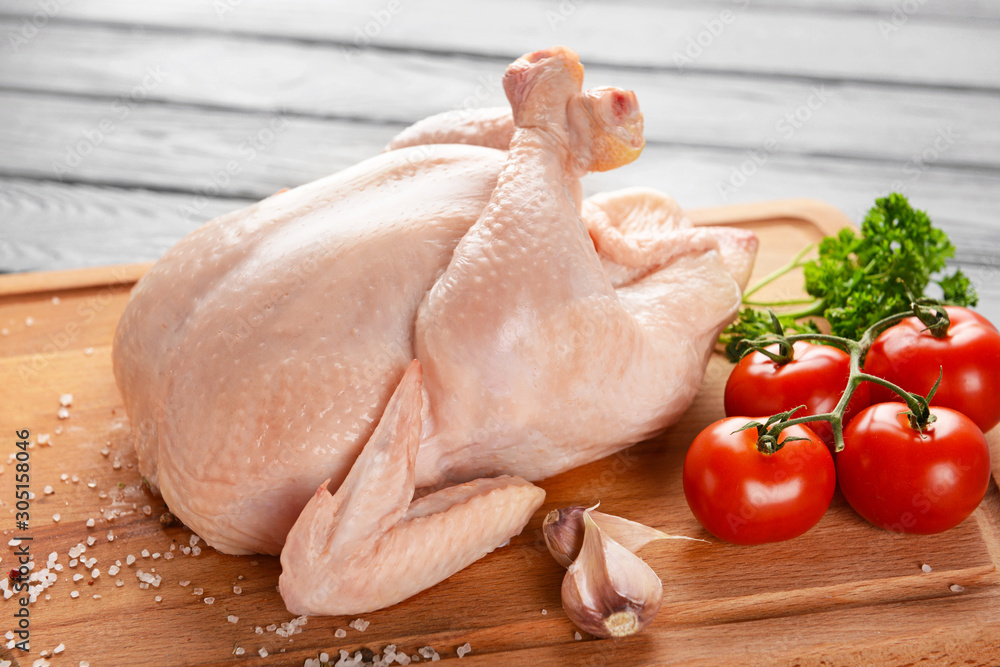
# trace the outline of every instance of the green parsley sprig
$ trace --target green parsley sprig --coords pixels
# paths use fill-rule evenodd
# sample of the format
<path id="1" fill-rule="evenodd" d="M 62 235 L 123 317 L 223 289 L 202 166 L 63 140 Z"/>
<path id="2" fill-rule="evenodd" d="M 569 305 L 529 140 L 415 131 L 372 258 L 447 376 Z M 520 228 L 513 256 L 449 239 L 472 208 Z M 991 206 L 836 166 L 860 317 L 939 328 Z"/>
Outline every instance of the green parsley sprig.
<path id="1" fill-rule="evenodd" d="M 783 327 L 793 333 L 818 332 L 815 318 L 826 318 L 833 335 L 856 340 L 873 323 L 907 308 L 913 299 L 921 297 L 932 281 L 943 290 L 943 302 L 955 305 L 976 306 L 978 298 L 969 278 L 960 270 L 942 274 L 955 249 L 945 233 L 934 227 L 926 213 L 913 208 L 903 194 L 895 193 L 877 200 L 862 222 L 860 235 L 848 228 L 821 240 L 816 259 L 803 259 L 813 247 L 807 247 L 787 264 L 745 291 L 742 309 L 737 320 L 724 331 L 721 340 L 731 361 L 738 360 L 736 345 L 741 338 L 756 338 L 773 330 L 772 320 L 765 308 L 774 309 Z M 804 302 L 767 302 L 752 299 L 753 294 L 766 284 L 798 268 L 803 268 L 806 292 L 813 298 Z"/>

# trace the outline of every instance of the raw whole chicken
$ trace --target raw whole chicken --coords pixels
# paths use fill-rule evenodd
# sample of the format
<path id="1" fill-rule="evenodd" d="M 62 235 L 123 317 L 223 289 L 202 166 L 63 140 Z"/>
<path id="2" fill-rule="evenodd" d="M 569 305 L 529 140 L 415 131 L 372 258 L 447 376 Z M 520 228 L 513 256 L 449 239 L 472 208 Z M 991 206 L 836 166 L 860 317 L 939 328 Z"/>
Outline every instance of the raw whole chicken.
<path id="1" fill-rule="evenodd" d="M 502 80 L 512 109 L 432 117 L 404 131 L 384 153 L 343 171 L 211 221 L 175 245 L 137 285 L 117 329 L 113 351 L 115 373 L 130 419 L 142 473 L 180 519 L 214 547 L 227 553 L 282 553 L 281 593 L 293 613 L 358 613 L 391 605 L 451 575 L 519 533 L 544 499 L 533 483 L 650 437 L 675 422 L 695 396 L 719 330 L 734 316 L 757 249 L 753 234 L 735 229 L 692 227 L 673 200 L 652 190 L 632 189 L 581 200 L 579 178 L 590 171 L 611 169 L 635 160 L 643 146 L 641 115 L 633 94 L 612 87 L 581 92 L 583 71 L 575 52 L 559 47 L 528 54 L 511 64 Z"/>

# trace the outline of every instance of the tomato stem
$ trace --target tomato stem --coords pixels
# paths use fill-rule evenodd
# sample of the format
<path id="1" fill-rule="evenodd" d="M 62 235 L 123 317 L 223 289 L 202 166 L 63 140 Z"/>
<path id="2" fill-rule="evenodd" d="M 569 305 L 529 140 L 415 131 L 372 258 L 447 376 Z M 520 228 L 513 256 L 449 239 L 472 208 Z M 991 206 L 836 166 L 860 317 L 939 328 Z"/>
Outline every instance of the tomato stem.
<path id="1" fill-rule="evenodd" d="M 803 333 L 785 336 L 777 316 L 771 313 L 775 332 L 755 339 L 745 339 L 740 342 L 744 355 L 757 350 L 780 365 L 791 360 L 793 343 L 800 341 L 824 343 L 845 351 L 850 358 L 848 383 L 835 408 L 831 412 L 794 418 L 790 417 L 798 408 L 770 417 L 764 425 L 753 421 L 743 428 L 757 427 L 758 433 L 758 450 L 769 455 L 781 448 L 783 441 L 779 442 L 779 435 L 786 427 L 825 420 L 832 427 L 836 452 L 843 450 L 843 418 L 853 394 L 862 382 L 871 382 L 887 388 L 900 396 L 910 409 L 907 413 L 910 426 L 918 432 L 935 420 L 929 409 L 929 404 L 940 383 L 941 375 L 927 397 L 909 392 L 889 381 L 861 371 L 862 361 L 880 333 L 887 328 L 909 317 L 917 316 L 935 336 L 946 336 L 951 321 L 941 303 L 928 299 L 911 300 L 911 310 L 888 316 L 869 327 L 858 341 L 826 334 Z M 777 354 L 764 349 L 776 343 L 780 346 Z"/>

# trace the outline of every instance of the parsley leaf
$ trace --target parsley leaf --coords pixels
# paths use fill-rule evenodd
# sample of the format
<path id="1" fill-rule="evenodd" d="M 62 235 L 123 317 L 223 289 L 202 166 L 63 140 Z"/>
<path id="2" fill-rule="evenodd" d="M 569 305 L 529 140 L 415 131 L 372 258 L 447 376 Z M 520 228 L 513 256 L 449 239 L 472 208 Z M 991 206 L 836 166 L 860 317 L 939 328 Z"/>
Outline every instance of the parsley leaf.
<path id="1" fill-rule="evenodd" d="M 816 260 L 791 262 L 786 270 L 803 267 L 806 293 L 817 299 L 806 308 L 793 312 L 776 311 L 783 325 L 791 331 L 809 331 L 815 324 L 801 318 L 820 316 L 827 320 L 834 335 L 857 340 L 870 325 L 885 317 L 909 308 L 911 299 L 923 296 L 934 275 L 942 275 L 934 281 L 942 288 L 945 303 L 966 306 L 976 306 L 978 298 L 969 278 L 959 270 L 943 275 L 947 259 L 953 257 L 955 249 L 945 233 L 934 227 L 926 213 L 912 208 L 905 195 L 895 193 L 877 200 L 862 222 L 860 233 L 848 228 L 821 241 Z M 737 321 L 725 330 L 721 341 L 733 349 L 738 338 L 758 336 L 772 331 L 770 316 L 764 311 L 744 307 Z M 753 302 L 754 306 L 768 306 L 773 304 Z"/>

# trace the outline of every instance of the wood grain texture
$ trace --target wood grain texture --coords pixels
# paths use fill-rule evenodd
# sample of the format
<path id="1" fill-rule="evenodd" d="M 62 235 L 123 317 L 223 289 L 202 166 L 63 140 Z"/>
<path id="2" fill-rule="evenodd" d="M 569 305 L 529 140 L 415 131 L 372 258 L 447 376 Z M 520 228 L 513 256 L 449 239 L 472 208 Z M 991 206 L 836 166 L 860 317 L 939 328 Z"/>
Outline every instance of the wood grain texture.
<path id="1" fill-rule="evenodd" d="M 746 2 L 700 6 L 650 3 L 637 5 L 526 0 L 492 0 L 470 3 L 453 0 L 417 0 L 394 3 L 394 14 L 385 0 L 321 3 L 298 0 L 277 4 L 259 0 L 214 3 L 181 0 L 153 8 L 142 3 L 120 3 L 113 0 L 95 0 L 85 3 L 66 3 L 56 12 L 58 18 L 75 18 L 108 23 L 258 34 L 323 42 L 336 41 L 351 47 L 372 46 L 484 55 L 508 59 L 552 43 L 586 44 L 593 62 L 686 69 L 693 71 L 721 71 L 957 86 L 1000 89 L 1000 54 L 995 47 L 996 26 L 972 21 L 955 25 L 909 19 L 920 10 L 906 13 L 897 25 L 891 22 L 891 10 L 881 16 L 790 12 L 777 7 L 758 9 Z M 678 60 L 703 31 L 709 31 L 702 51 L 686 63 Z M 36 12 L 29 0 L 19 0 L 8 11 Z M 731 12 L 729 24 L 722 24 L 722 11 Z M 788 60 L 789 48 L 802 57 Z M 946 60 L 938 56 L 940 50 L 950 54 Z M 715 23 L 716 37 L 706 23 Z M 432 46 L 427 35 L 435 35 Z"/>
<path id="2" fill-rule="evenodd" d="M 347 54 L 338 46 L 310 46 L 207 34 L 185 35 L 51 24 L 16 54 L 0 59 L 0 85 L 52 93 L 74 93 L 102 99 L 58 102 L 51 94 L 36 97 L 7 93 L 0 128 L 23 135 L 24 142 L 39 137 L 38 129 L 64 123 L 66 114 L 79 114 L 80 133 L 104 116 L 116 120 L 130 105 L 130 94 L 139 85 L 144 99 L 243 110 L 262 116 L 279 112 L 405 125 L 443 110 L 507 104 L 499 82 L 506 63 L 430 55 L 389 53 L 372 49 Z M 768 139 L 774 139 L 780 152 L 906 162 L 940 142 L 935 164 L 1000 169 L 1000 96 L 967 91 L 882 88 L 866 84 L 775 80 L 740 76 L 696 77 L 670 70 L 633 70 L 588 65 L 597 56 L 580 47 L 589 86 L 613 85 L 636 91 L 644 113 L 647 141 L 759 150 Z M 204 134 L 218 130 L 212 111 L 199 108 L 189 111 L 206 115 Z M 127 123 L 143 125 L 152 134 L 158 126 L 135 115 Z M 0 33 L 17 27 L 13 20 L 0 20 Z M 20 120 L 25 108 L 38 112 Z M 142 89 L 143 79 L 154 85 Z"/>
<path id="3" fill-rule="evenodd" d="M 272 132 L 276 116 L 147 104 L 136 106 L 124 120 L 116 120 L 111 106 L 104 102 L 10 94 L 11 105 L 0 111 L 0 135 L 8 150 L 0 152 L 0 171 L 37 177 L 190 193 L 174 198 L 174 211 L 160 211 L 155 218 L 175 217 L 184 233 L 225 208 L 205 203 L 215 197 L 245 200 L 260 199 L 283 187 L 296 186 L 344 168 L 378 153 L 399 126 L 355 125 L 346 121 L 295 117 L 282 117 L 280 130 Z M 915 205 L 929 210 L 933 219 L 955 237 L 961 261 L 994 265 L 1000 241 L 1000 229 L 995 222 L 1000 203 L 1000 171 L 973 171 L 907 159 L 883 162 L 769 152 L 762 147 L 746 150 L 650 144 L 636 163 L 620 169 L 590 176 L 584 181 L 589 192 L 638 185 L 669 191 L 689 207 L 803 196 L 829 201 L 859 221 L 876 197 L 896 189 L 912 197 Z M 9 202 L 10 214 L 0 223 L 10 227 L 10 243 L 52 242 L 52 238 L 32 234 L 45 227 L 44 214 L 28 219 L 37 208 L 58 207 L 22 201 L 32 186 L 4 188 L 0 196 Z M 126 222 L 130 235 L 143 236 L 144 216 L 129 219 L 132 211 L 126 208 L 115 219 Z M 45 268 L 45 264 L 6 264 L 5 269 Z M 86 189 L 80 193 L 82 207 L 88 199 Z M 89 245 L 80 233 L 74 241 Z M 145 252 L 134 259 L 155 257 Z"/>
<path id="4" fill-rule="evenodd" d="M 206 548 L 199 556 L 185 556 L 169 547 L 189 544 L 190 533 L 180 526 L 165 528 L 156 520 L 165 507 L 142 486 L 128 439 L 128 425 L 110 370 L 110 337 L 128 293 L 127 286 L 90 286 L 94 276 L 70 272 L 35 277 L 40 291 L 25 294 L 13 277 L 0 277 L 0 325 L 8 330 L 0 356 L 0 425 L 50 434 L 51 445 L 32 447 L 33 551 L 43 556 L 55 550 L 66 570 L 32 609 L 34 650 L 66 644 L 65 659 L 100 664 L 159 665 L 168 660 L 201 665 L 230 664 L 236 646 L 246 649 L 246 664 L 298 664 L 322 650 L 398 647 L 410 654 L 429 643 L 449 660 L 466 640 L 473 646 L 469 664 L 605 665 L 616 664 L 893 664 L 919 661 L 990 666 L 1000 660 L 1000 579 L 997 574 L 1000 492 L 993 482 L 982 506 L 961 526 L 938 536 L 903 536 L 875 529 L 854 514 L 839 495 L 818 526 L 795 541 L 755 547 L 675 541 L 649 544 L 640 553 L 665 580 L 664 604 L 654 624 L 639 636 L 619 642 L 574 639 L 574 628 L 561 611 L 559 589 L 562 571 L 546 553 L 540 534 L 540 519 L 551 508 L 602 499 L 604 509 L 677 533 L 708 539 L 683 502 L 680 473 L 684 452 L 696 432 L 722 414 L 721 391 L 729 366 L 720 358 L 712 359 L 701 394 L 682 420 L 660 437 L 542 483 L 549 496 L 526 530 L 506 547 L 425 592 L 389 609 L 363 616 L 372 624 L 364 634 L 346 627 L 351 618 L 310 618 L 300 634 L 287 638 L 253 629 L 290 620 L 274 588 L 280 568 L 276 558 L 224 556 Z M 823 207 L 778 202 L 770 219 L 760 205 L 694 213 L 700 221 L 744 224 L 758 231 L 762 242 L 757 276 L 784 262 L 791 251 L 829 230 L 810 221 Z M 98 558 L 99 578 L 71 582 L 66 550 L 91 535 L 98 539 L 85 555 Z M 158 589 L 139 590 L 135 572 L 154 569 L 164 578 Z M 9 463 L 0 478 L 0 500 L 9 505 L 14 478 Z M 74 393 L 69 419 L 56 419 L 60 393 Z M 108 576 L 107 567 L 131 553 L 139 559 L 116 576 Z M 991 433 L 995 477 L 1000 467 L 1000 432 Z M 109 267 L 111 284 L 125 281 L 134 270 Z M 176 554 L 172 560 L 142 558 L 141 550 Z M 110 521 L 100 513 L 106 509 L 122 512 Z M 52 496 L 37 492 L 46 483 L 55 487 Z M 826 225 L 843 224 L 842 214 L 834 214 Z M 333 637 L 335 628 L 348 629 L 344 640 Z M 61 474 L 78 475 L 79 482 L 59 480 Z M 769 288 L 778 293 L 790 287 L 777 283 Z M 255 656 L 262 646 L 271 656 Z"/>

